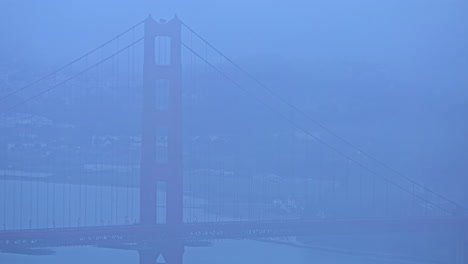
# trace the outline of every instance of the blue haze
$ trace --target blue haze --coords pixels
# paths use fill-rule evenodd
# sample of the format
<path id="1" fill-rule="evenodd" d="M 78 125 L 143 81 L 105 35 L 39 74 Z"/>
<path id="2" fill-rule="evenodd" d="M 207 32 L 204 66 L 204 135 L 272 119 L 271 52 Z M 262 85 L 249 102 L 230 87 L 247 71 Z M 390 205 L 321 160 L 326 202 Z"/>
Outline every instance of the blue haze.
<path id="1" fill-rule="evenodd" d="M 312 0 L 308 1 L 246 0 L 229 1 L 215 0 L 80 0 L 1 0 L 0 5 L 0 96 L 27 83 L 93 49 L 151 14 L 156 19 L 171 19 L 175 14 L 235 62 L 254 75 L 279 95 L 349 142 L 405 175 L 462 206 L 468 207 L 468 139 L 468 0 L 404 0 Z M 251 187 L 270 183 L 284 193 L 275 198 L 269 191 L 254 191 L 251 198 L 259 203 L 268 198 L 280 212 L 266 212 L 268 217 L 290 216 L 313 217 L 352 216 L 361 209 L 365 215 L 375 213 L 368 208 L 359 209 L 339 203 L 337 199 L 328 197 L 332 187 L 324 186 L 326 195 L 318 197 L 316 183 L 303 175 L 356 176 L 371 177 L 356 166 L 347 170 L 339 156 L 298 131 L 235 89 L 219 89 L 230 86 L 227 81 L 200 66 L 194 76 L 191 68 L 185 70 L 187 91 L 184 98 L 186 115 L 184 140 L 188 150 L 185 156 L 190 185 L 202 174 L 206 181 L 221 175 L 240 175 L 240 180 L 227 178 L 232 192 L 208 194 L 199 186 L 187 188 L 184 199 L 203 205 L 214 201 L 233 202 L 236 193 L 247 195 Z M 414 239 L 416 258 L 397 258 L 393 255 L 405 255 L 408 249 L 392 246 L 400 240 L 392 236 L 375 238 L 367 237 L 319 238 L 302 241 L 278 241 L 228 240 L 212 241 L 209 247 L 188 247 L 184 255 L 185 263 L 359 263 L 430 263 L 431 257 L 440 263 L 453 263 L 450 242 L 431 236 Z M 82 131 L 62 129 L 59 134 L 38 133 L 52 143 L 55 137 L 71 144 L 70 149 L 91 144 L 91 139 L 101 142 L 98 151 L 79 150 L 75 153 L 82 163 L 92 167 L 95 153 L 102 163 L 128 162 L 115 183 L 122 201 L 133 196 L 132 207 L 138 201 L 137 182 L 126 180 L 130 174 L 137 178 L 138 151 L 121 154 L 119 147 L 138 144 L 139 109 L 135 104 L 142 95 L 137 93 L 125 104 L 125 85 L 115 92 L 115 101 L 100 101 L 98 96 L 80 106 L 80 101 L 61 112 L 48 105 L 38 109 L 59 128 L 69 125 L 86 128 Z M 86 262 L 137 263 L 137 252 L 85 247 L 52 249 L 56 254 L 41 256 L 0 253 L 0 263 L 80 263 Z M 58 152 L 40 151 L 37 161 L 34 153 L 20 153 L 20 162 L 4 154 L 0 163 L 2 177 L 16 172 L 18 167 L 29 172 L 44 160 L 58 163 L 57 170 L 82 166 Z M 243 76 L 240 83 L 311 131 L 319 138 L 328 141 L 374 169 L 373 164 L 351 149 L 334 137 L 269 97 L 264 97 L 265 90 Z M 192 221 L 246 218 L 261 218 L 260 210 L 253 205 L 248 216 L 239 216 L 246 208 L 231 211 L 216 207 L 206 211 L 185 211 Z M 81 198 L 65 198 L 70 179 L 55 178 L 58 200 L 44 202 L 44 206 L 60 202 L 81 203 Z M 83 225 L 84 219 L 78 215 L 57 221 L 48 216 L 31 224 L 40 227 L 52 225 Z M 115 206 L 115 223 L 138 222 L 138 209 L 131 209 L 132 219 L 128 219 L 128 208 Z M 0 188 L 9 189 L 34 187 L 28 183 L 21 184 L 8 178 L 1 179 Z M 98 199 L 97 183 L 87 178 L 92 197 L 85 204 L 110 203 Z M 3 153 L 19 130 L 1 130 Z M 124 142 L 116 147 L 113 157 L 105 142 L 116 140 L 108 131 L 117 131 Z M 213 53 L 210 57 L 226 72 L 236 77 L 240 74 Z M 87 223 L 101 224 L 114 219 L 113 212 L 108 212 L 104 220 L 91 213 Z M 411 211 L 402 199 L 394 204 L 396 210 Z M 15 212 L 25 228 L 33 215 L 27 217 Z M 14 210 L 0 197 L 1 211 Z M 371 241 L 380 241 L 383 249 L 374 249 Z M 115 191 L 104 187 L 105 200 Z M 291 191 L 292 186 L 306 187 L 305 191 Z M 336 244 L 349 249 L 345 252 L 335 250 Z M 357 192 L 358 185 L 352 183 L 346 187 Z M 368 257 L 367 251 L 384 251 Z M 315 200 L 298 203 L 301 197 Z M 13 224 L 12 218 L 5 221 L 10 228 Z M 81 195 L 81 186 L 73 192 Z M 24 200 L 33 200 L 34 192 Z M 60 205 L 56 214 L 64 214 Z M 418 203 L 416 211 L 426 206 Z M 2 122 L 7 122 L 1 109 Z M 318 205 L 320 198 L 328 201 Z M 93 110 L 101 114 L 93 117 Z M 15 116 L 16 120 L 29 117 Z M 300 207 L 301 213 L 292 210 Z"/>

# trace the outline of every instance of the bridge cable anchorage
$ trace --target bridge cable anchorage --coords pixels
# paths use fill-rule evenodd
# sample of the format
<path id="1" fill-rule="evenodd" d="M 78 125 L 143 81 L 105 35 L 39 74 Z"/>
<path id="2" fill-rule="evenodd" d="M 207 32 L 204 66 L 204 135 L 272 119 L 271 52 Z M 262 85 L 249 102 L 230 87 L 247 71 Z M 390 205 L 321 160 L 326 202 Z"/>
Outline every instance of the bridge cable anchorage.
<path id="1" fill-rule="evenodd" d="M 316 136 L 312 133 L 306 129 L 302 127 L 282 113 L 274 108 L 257 96 L 253 94 L 247 90 L 232 78 L 227 75 L 221 70 L 207 60 L 201 55 L 191 48 L 186 44 L 182 42 L 181 45 L 187 49 L 204 62 L 229 81 L 235 86 L 244 92 L 244 93 L 249 94 L 260 103 L 282 118 L 291 125 L 305 133 L 314 139 L 335 152 L 363 169 L 376 176 L 378 176 L 388 183 L 424 201 L 444 211 L 449 214 L 452 214 L 453 212 L 431 201 L 428 201 L 423 197 L 410 191 L 398 184 L 392 181 L 386 177 L 380 175 L 373 170 L 363 165 L 356 160 L 350 157 L 338 149 L 332 146 Z"/>
<path id="2" fill-rule="evenodd" d="M 143 20 L 130 28 L 121 33 L 97 47 L 84 54 L 76 59 L 53 71 L 20 88 L 17 89 L 1 97 L 0 98 L 0 103 L 1 103 L 12 96 L 37 84 L 46 79 L 55 75 L 63 70 L 67 68 L 90 55 L 106 46 L 127 33 L 133 30 L 145 22 Z"/>
<path id="3" fill-rule="evenodd" d="M 68 78 L 60 82 L 59 83 L 39 92 L 39 93 L 36 94 L 27 98 L 12 106 L 6 109 L 5 112 L 10 112 L 16 108 L 35 99 L 36 99 L 48 92 L 69 82 L 73 80 L 79 76 L 100 65 L 101 64 L 113 58 L 127 49 L 135 45 L 144 39 L 143 37 L 139 39 L 121 49 L 102 60 L 92 65 L 87 68 Z"/>
<path id="4" fill-rule="evenodd" d="M 281 101 L 283 103 L 297 112 L 313 123 L 341 141 L 353 149 L 359 152 L 363 155 L 375 162 L 379 165 L 389 170 L 395 174 L 407 180 L 411 183 L 439 197 L 455 206 L 460 208 L 464 210 L 468 210 L 468 209 L 456 202 L 451 200 L 444 196 L 437 193 L 386 164 L 381 161 L 370 154 L 366 152 L 332 130 L 313 118 L 308 114 L 295 105 L 291 103 L 253 75 L 232 60 L 226 55 L 214 46 L 207 40 L 186 24 L 182 21 L 182 25 L 201 40 L 207 44 L 211 48 L 244 74 Z"/>

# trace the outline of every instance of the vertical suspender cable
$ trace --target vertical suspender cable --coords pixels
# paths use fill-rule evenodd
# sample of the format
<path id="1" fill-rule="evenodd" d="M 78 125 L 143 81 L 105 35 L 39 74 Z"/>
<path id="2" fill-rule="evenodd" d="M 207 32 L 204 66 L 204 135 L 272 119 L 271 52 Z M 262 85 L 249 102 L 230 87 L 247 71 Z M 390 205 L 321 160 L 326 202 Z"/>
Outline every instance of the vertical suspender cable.
<path id="1" fill-rule="evenodd" d="M 19 195 L 19 228 L 24 228 L 23 225 L 23 181 L 24 181 L 21 176 L 19 179 L 20 188 Z M 25 178 L 26 174 L 26 172 L 23 168 L 21 175 L 22 176 Z M 22 161 L 25 163 L 26 163 L 26 161 Z M 26 164 L 25 165 L 26 167 Z"/>
<path id="2" fill-rule="evenodd" d="M 115 153 L 115 149 L 117 144 L 117 140 L 113 140 L 111 151 L 112 161 L 111 161 L 113 169 L 112 172 L 112 180 L 114 188 L 113 197 L 113 201 L 112 202 L 115 208 L 113 208 L 114 212 L 114 217 L 111 222 L 117 224 L 118 222 L 118 201 L 119 183 L 119 179 L 120 175 L 119 174 L 117 165 L 118 157 L 117 153 Z M 115 105 L 118 101 L 119 83 L 119 58 L 120 57 L 116 56 L 114 62 L 114 77 L 113 75 L 114 83 L 114 91 L 117 91 L 112 98 L 115 102 L 111 105 Z M 116 41 L 116 49 L 119 50 L 119 37 Z M 114 133 L 111 134 L 114 136 Z"/>
<path id="3" fill-rule="evenodd" d="M 129 202 L 130 198 L 129 196 L 130 192 L 130 188 L 131 166 L 131 156 L 130 137 L 131 133 L 126 134 L 126 139 L 125 143 L 127 146 L 125 147 L 127 160 L 124 164 L 125 168 L 124 172 L 125 172 L 126 192 L 126 201 L 125 224 L 129 224 Z M 131 103 L 132 93 L 131 95 L 130 74 L 130 54 L 131 56 L 130 49 L 127 52 L 127 101 L 125 102 L 127 111 L 128 113 L 132 113 Z"/>
<path id="4" fill-rule="evenodd" d="M 131 68 L 132 66 L 131 73 L 131 85 L 132 91 L 134 95 L 132 98 L 133 98 L 133 107 L 136 107 L 137 91 L 135 83 L 135 45 L 133 45 L 131 49 L 132 57 Z M 135 187 L 134 184 L 135 170 L 133 169 L 134 165 L 136 167 L 134 163 L 134 159 L 132 159 L 131 162 L 132 167 L 131 174 L 131 211 L 130 209 L 131 214 L 130 219 L 135 223 L 136 223 L 136 219 L 134 219 L 134 191 Z M 135 30 L 132 30 L 132 43 L 134 42 L 135 36 Z M 137 142 L 134 142 L 135 146 Z M 136 110 L 135 113 L 137 112 Z M 135 140 L 136 141 L 136 137 Z"/>
<path id="5" fill-rule="evenodd" d="M 114 158 L 113 156 L 113 152 L 109 153 L 110 160 L 106 162 L 109 162 L 110 171 L 110 175 L 107 175 L 110 186 L 110 218 L 107 225 L 111 225 L 113 220 L 114 206 L 113 200 L 114 192 L 114 181 L 115 181 L 113 172 L 114 168 L 113 163 Z M 115 83 L 115 58 L 112 58 L 111 69 L 111 74 L 110 72 L 111 78 L 111 82 L 110 80 L 111 86 L 111 90 L 115 91 L 116 86 Z M 113 100 L 112 95 L 108 95 L 110 96 Z"/>
<path id="6" fill-rule="evenodd" d="M 101 161 L 97 166 L 98 166 L 98 170 L 100 181 L 100 209 L 100 225 L 104 225 L 103 212 L 103 179 L 102 162 L 103 164 L 102 157 L 103 159 L 102 154 L 101 152 L 100 162 Z M 101 76 L 102 94 L 104 94 L 105 90 L 105 84 L 104 80 L 105 72 L 105 66 L 104 62 L 101 66 Z M 98 140 L 96 144 L 96 148 L 97 148 L 96 152 L 101 151 L 100 140 Z M 101 60 L 105 59 L 104 58 L 104 46 L 101 51 Z M 102 100 L 103 102 L 103 98 L 99 98 Z"/>
<path id="7" fill-rule="evenodd" d="M 0 179 L 2 181 L 3 189 L 3 222 L 2 226 L 4 231 L 6 230 L 7 221 L 6 212 L 6 207 L 7 203 L 6 202 L 7 196 L 6 192 L 7 188 L 7 179 L 8 173 L 12 173 L 8 170 L 8 166 L 6 169 L 5 167 L 5 171 L 3 179 Z M 9 141 L 5 141 L 6 148 L 4 150 L 5 152 L 4 157 L 5 155 L 4 160 L 10 162 L 9 151 L 10 153 L 10 145 Z M 4 114 L 0 116 L 3 120 L 4 125 L 3 128 L 7 133 L 8 131 L 8 115 Z M 11 136 L 15 133 L 10 133 Z"/>
<path id="8" fill-rule="evenodd" d="M 89 173 L 85 170 L 83 173 L 84 178 L 82 183 L 80 180 L 80 184 L 83 184 L 84 188 L 84 208 L 83 225 L 86 226 L 87 222 L 87 209 L 88 191 L 87 193 L 88 186 L 87 182 L 89 177 L 87 177 Z M 92 99 L 93 93 L 89 90 L 91 89 L 89 81 L 89 72 L 85 72 L 85 87 L 87 92 L 86 95 L 84 102 L 88 104 L 90 103 L 88 102 L 92 102 L 93 97 Z M 88 55 L 85 59 L 85 63 L 87 69 L 88 67 Z M 88 129 L 88 133 L 93 131 L 90 129 Z M 87 160 L 90 157 L 86 157 Z M 80 217 L 81 219 L 81 214 Z"/>

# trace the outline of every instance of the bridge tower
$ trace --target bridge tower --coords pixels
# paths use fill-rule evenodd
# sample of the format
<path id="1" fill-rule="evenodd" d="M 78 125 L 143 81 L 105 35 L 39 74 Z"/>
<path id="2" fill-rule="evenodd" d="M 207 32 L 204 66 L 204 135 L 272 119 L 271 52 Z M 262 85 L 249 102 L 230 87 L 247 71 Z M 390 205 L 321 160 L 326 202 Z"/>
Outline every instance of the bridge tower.
<path id="1" fill-rule="evenodd" d="M 176 17 L 168 21 L 162 20 L 156 21 L 150 16 L 145 20 L 144 33 L 143 101 L 142 124 L 142 143 L 140 185 L 140 225 L 166 224 L 172 226 L 182 224 L 183 218 L 183 181 L 182 146 L 182 74 L 181 51 L 181 21 Z M 175 241 L 174 244 L 164 250 L 155 248 L 153 249 L 140 251 L 140 263 L 155 263 L 154 254 L 156 249 L 166 259 L 167 263 L 182 264 L 183 245 Z M 165 191 L 158 194 L 158 190 L 164 189 L 157 186 L 165 187 Z M 165 199 L 157 199 L 165 193 Z M 149 261 L 151 258 L 154 262 Z"/>

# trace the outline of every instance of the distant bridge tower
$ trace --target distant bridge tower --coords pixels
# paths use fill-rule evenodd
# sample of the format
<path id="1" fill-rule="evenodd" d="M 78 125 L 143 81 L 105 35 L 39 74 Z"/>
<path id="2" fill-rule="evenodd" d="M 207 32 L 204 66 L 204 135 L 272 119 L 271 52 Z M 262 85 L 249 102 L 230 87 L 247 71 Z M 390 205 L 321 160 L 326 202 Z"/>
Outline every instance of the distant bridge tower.
<path id="1" fill-rule="evenodd" d="M 140 225 L 153 225 L 159 223 L 165 223 L 169 225 L 175 225 L 182 224 L 183 218 L 183 173 L 182 150 L 182 74 L 181 51 L 181 22 L 177 17 L 167 22 L 163 20 L 157 22 L 150 15 L 145 22 L 144 53 L 142 135 L 142 146 L 140 188 Z M 162 255 L 168 263 L 182 264 L 183 244 L 176 244 L 166 245 L 166 249 L 154 248 L 140 251 L 140 263 L 155 263 L 157 256 Z M 158 203 L 158 184 L 165 188 L 166 197 L 165 204 Z"/>

